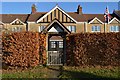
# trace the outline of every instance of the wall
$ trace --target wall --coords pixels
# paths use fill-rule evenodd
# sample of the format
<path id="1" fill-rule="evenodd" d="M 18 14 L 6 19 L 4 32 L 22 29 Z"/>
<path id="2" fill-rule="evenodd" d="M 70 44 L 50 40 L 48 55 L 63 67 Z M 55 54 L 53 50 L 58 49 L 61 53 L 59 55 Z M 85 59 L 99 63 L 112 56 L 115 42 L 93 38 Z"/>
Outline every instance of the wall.
<path id="1" fill-rule="evenodd" d="M 7 30 L 11 32 L 12 31 L 12 27 L 21 27 L 22 29 L 22 31 L 26 31 L 26 24 L 22 25 L 12 25 L 8 23 L 5 23 L 4 26 L 4 28 L 8 29 Z"/>

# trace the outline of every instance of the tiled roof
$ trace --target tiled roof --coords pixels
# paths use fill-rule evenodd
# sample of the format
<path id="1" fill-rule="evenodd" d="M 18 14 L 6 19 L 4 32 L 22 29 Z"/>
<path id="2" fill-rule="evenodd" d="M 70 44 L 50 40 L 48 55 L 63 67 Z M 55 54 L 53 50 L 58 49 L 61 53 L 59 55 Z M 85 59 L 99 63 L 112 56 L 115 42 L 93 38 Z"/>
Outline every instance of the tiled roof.
<path id="1" fill-rule="evenodd" d="M 113 16 L 119 19 L 120 21 L 120 10 L 117 10 L 113 12 Z"/>
<path id="2" fill-rule="evenodd" d="M 0 14 L 0 17 L 2 17 L 2 22 L 5 23 L 10 23 L 16 19 L 17 18 L 21 20 L 23 22 L 25 22 L 27 19 L 28 23 L 30 21 L 31 22 L 35 22 L 36 21 L 48 12 L 35 12 L 37 13 L 29 14 Z M 88 22 L 96 17 L 102 21 L 103 22 L 105 22 L 104 15 L 105 14 L 78 14 L 75 12 L 67 12 L 68 16 L 69 15 L 77 21 L 80 22 Z M 120 12 L 119 10 L 117 13 L 120 14 L 119 12 Z M 112 18 L 112 13 L 111 16 Z"/>
<path id="3" fill-rule="evenodd" d="M 18 18 L 19 19 L 23 22 L 25 22 L 27 18 L 28 14 L 0 14 L 0 18 L 1 18 L 3 23 L 10 23 L 16 19 Z M 1 15 L 2 15 L 2 16 L 1 17 Z"/>
<path id="4" fill-rule="evenodd" d="M 80 22 L 82 22 L 86 21 L 85 16 L 83 15 L 78 14 L 75 12 L 68 12 L 68 16 L 69 15 L 77 21 Z"/>
<path id="5" fill-rule="evenodd" d="M 38 12 L 31 14 L 28 19 L 28 21 L 36 21 L 41 17 L 47 13 L 48 12 Z"/>
<path id="6" fill-rule="evenodd" d="M 79 22 L 84 22 L 84 21 L 88 22 L 95 18 L 96 17 L 102 21 L 103 22 L 105 22 L 104 14 L 78 14 L 75 12 L 69 12 L 68 14 L 72 17 Z M 110 14 L 110 17 L 113 18 L 112 14 Z"/>
<path id="7" fill-rule="evenodd" d="M 59 40 L 63 38 L 60 36 L 53 36 L 49 39 L 52 40 Z"/>
<path id="8" fill-rule="evenodd" d="M 116 10 L 116 11 L 113 12 L 118 15 L 120 18 L 120 10 Z"/>
<path id="9" fill-rule="evenodd" d="M 96 17 L 103 22 L 105 22 L 104 14 L 83 14 L 85 17 L 86 21 L 88 21 L 88 22 L 95 18 Z"/>

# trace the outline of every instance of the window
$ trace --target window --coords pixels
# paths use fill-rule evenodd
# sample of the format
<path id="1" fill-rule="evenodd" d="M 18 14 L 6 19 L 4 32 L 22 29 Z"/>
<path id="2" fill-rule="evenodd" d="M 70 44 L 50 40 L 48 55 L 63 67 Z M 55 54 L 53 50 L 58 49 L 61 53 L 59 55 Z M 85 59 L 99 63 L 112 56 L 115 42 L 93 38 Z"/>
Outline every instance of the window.
<path id="1" fill-rule="evenodd" d="M 100 32 L 100 26 L 92 26 L 92 32 Z"/>
<path id="2" fill-rule="evenodd" d="M 20 27 L 12 27 L 12 31 L 14 32 L 18 32 L 22 31 L 22 28 Z"/>
<path id="3" fill-rule="evenodd" d="M 40 26 L 39 28 L 39 32 L 40 32 L 46 27 L 44 26 Z"/>
<path id="4" fill-rule="evenodd" d="M 55 41 L 51 41 L 51 48 L 56 48 L 56 42 Z"/>
<path id="5" fill-rule="evenodd" d="M 119 32 L 119 26 L 110 26 L 110 32 Z"/>
<path id="6" fill-rule="evenodd" d="M 60 41 L 59 44 L 59 48 L 63 48 L 63 41 Z"/>
<path id="7" fill-rule="evenodd" d="M 16 27 L 12 27 L 12 31 L 15 32 L 16 31 Z"/>
<path id="8" fill-rule="evenodd" d="M 71 32 L 76 32 L 76 27 L 75 26 L 71 26 Z"/>
<path id="9" fill-rule="evenodd" d="M 67 29 L 72 32 L 76 32 L 76 26 L 67 26 Z"/>

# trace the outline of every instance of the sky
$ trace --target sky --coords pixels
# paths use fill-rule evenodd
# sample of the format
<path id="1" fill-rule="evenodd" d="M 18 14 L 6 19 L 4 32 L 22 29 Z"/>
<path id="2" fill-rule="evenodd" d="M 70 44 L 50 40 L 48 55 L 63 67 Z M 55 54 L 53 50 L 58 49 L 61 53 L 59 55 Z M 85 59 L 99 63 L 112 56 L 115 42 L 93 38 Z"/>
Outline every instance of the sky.
<path id="1" fill-rule="evenodd" d="M 78 5 L 80 4 L 82 6 L 83 12 L 83 13 L 88 14 L 103 14 L 105 12 L 106 6 L 108 6 L 109 12 L 112 13 L 114 9 L 115 10 L 118 10 L 119 7 L 118 6 L 120 6 L 120 5 L 118 5 L 118 2 L 4 2 L 0 3 L 2 4 L 2 11 L 0 11 L 0 14 L 30 14 L 31 12 L 31 8 L 32 4 L 36 4 L 37 8 L 37 11 L 40 12 L 47 12 L 49 11 L 56 6 L 57 3 L 58 5 L 58 6 L 62 8 L 65 12 L 76 12 L 77 10 Z"/>

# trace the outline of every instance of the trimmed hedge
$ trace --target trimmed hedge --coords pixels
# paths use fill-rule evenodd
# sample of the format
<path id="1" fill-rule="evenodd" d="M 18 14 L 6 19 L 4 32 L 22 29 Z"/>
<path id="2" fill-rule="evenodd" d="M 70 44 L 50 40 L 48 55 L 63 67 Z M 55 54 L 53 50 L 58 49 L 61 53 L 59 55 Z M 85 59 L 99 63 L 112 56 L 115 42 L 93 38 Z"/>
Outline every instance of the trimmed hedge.
<path id="1" fill-rule="evenodd" d="M 46 64 L 47 59 L 46 50 L 46 34 L 39 34 L 39 49 L 40 61 L 41 66 L 42 64 Z"/>
<path id="2" fill-rule="evenodd" d="M 44 47 L 45 47 L 46 43 L 45 45 L 46 39 L 45 41 L 46 37 L 45 34 L 41 34 L 34 32 L 17 32 L 13 33 L 8 34 L 10 35 L 6 34 L 3 34 L 2 42 L 3 46 L 3 63 L 4 63 L 11 66 L 25 67 L 36 66 L 41 62 L 41 65 L 44 58 L 43 56 L 41 59 L 41 55 L 42 57 L 45 53 L 45 49 L 41 48 Z M 42 53 L 40 56 L 39 53 Z"/>
<path id="3" fill-rule="evenodd" d="M 108 65 L 117 66 L 119 65 L 120 66 L 120 38 L 120 33 L 80 33 L 76 34 L 69 35 L 68 34 L 66 43 L 67 45 L 67 53 L 66 51 L 67 57 L 67 65 L 74 65 L 78 66 L 87 65 L 93 65 L 93 66 L 95 65 L 108 66 Z"/>

